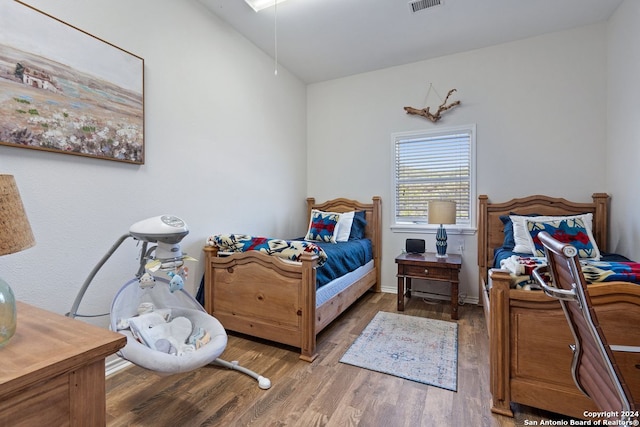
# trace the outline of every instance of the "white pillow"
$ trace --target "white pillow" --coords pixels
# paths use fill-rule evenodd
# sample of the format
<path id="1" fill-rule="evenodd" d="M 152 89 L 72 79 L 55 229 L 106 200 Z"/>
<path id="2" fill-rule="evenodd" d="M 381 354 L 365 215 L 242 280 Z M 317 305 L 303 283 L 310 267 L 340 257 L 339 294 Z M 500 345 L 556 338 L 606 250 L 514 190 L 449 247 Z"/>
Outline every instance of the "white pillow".
<path id="1" fill-rule="evenodd" d="M 590 212 L 585 214 L 566 216 L 530 216 L 510 215 L 510 218 L 513 225 L 513 230 L 515 246 L 512 252 L 528 254 L 533 254 L 534 250 L 534 246 L 526 223 L 527 219 L 536 222 L 540 222 L 578 218 L 582 219 L 586 229 L 592 236 L 592 228 L 593 216 Z"/>
<path id="2" fill-rule="evenodd" d="M 336 237 L 336 242 L 347 242 L 349 239 L 352 225 L 354 217 L 355 211 L 351 211 L 353 212 L 348 212 L 340 214 L 340 218 L 337 227 L 338 229 Z"/>

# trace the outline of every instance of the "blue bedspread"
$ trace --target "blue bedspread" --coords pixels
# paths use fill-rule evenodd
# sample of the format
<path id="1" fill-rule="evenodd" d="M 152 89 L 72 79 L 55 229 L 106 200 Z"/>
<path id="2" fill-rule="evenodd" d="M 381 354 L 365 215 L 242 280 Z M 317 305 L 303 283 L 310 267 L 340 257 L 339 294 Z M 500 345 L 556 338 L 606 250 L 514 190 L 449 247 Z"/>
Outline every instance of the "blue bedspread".
<path id="1" fill-rule="evenodd" d="M 209 237 L 207 244 L 219 247 L 221 251 L 236 252 L 243 252 L 249 250 L 257 250 L 268 254 L 285 258 L 294 261 L 298 261 L 303 253 L 315 253 L 319 258 L 316 273 L 316 289 L 366 264 L 374 258 L 371 239 L 359 239 L 336 243 L 313 241 L 307 241 L 302 238 L 287 240 L 253 236 L 242 234 L 220 234 Z"/>
<path id="2" fill-rule="evenodd" d="M 317 288 L 322 286 L 339 277 L 364 265 L 373 259 L 372 244 L 371 239 L 360 239 L 345 242 L 335 243 L 313 242 L 324 250 L 327 255 L 327 263 L 316 269 L 317 283 Z"/>

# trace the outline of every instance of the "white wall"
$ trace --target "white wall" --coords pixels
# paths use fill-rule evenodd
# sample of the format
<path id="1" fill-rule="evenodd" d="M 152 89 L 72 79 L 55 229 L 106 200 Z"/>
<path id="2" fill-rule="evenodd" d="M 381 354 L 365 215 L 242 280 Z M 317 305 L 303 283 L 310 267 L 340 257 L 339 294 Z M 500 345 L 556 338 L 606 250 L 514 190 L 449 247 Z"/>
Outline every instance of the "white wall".
<path id="1" fill-rule="evenodd" d="M 635 260 L 640 260 L 640 220 L 638 216 L 640 209 L 640 199 L 638 195 L 638 184 L 640 180 L 640 95 L 640 42 L 640 3 L 634 0 L 626 0 L 611 18 L 608 27 L 608 54 L 607 89 L 608 95 L 607 186 L 612 196 L 611 203 L 611 233 L 610 238 L 611 250 L 624 254 Z"/>
<path id="2" fill-rule="evenodd" d="M 606 24 L 598 24 L 567 31 L 311 85 L 308 89 L 308 193 L 322 200 L 337 196 L 365 199 L 377 194 L 383 197 L 384 215 L 382 286 L 391 291 L 396 285 L 394 259 L 403 247 L 406 238 L 421 236 L 390 232 L 392 190 L 390 153 L 391 133 L 396 132 L 477 123 L 477 194 L 488 194 L 493 201 L 505 201 L 514 197 L 541 193 L 589 202 L 592 192 L 605 192 L 606 116 Z M 435 125 L 421 117 L 404 114 L 403 106 L 423 107 L 430 82 L 443 98 L 449 89 L 457 88 L 454 99 L 461 99 L 462 105 L 443 114 L 443 119 Z M 464 237 L 463 270 L 460 289 L 470 301 L 478 299 L 477 260 L 477 239 L 474 235 Z M 436 107 L 441 100 L 432 91 L 427 104 Z M 434 251 L 434 235 L 422 235 L 427 241 L 427 248 Z"/>
<path id="3" fill-rule="evenodd" d="M 27 3 L 145 59 L 145 116 L 146 162 L 143 166 L 9 147 L 0 146 L 0 173 L 15 175 L 37 242 L 36 247 L 0 258 L 0 275 L 11 284 L 18 299 L 59 313 L 67 312 L 87 274 L 120 235 L 124 235 L 135 221 L 169 212 L 185 219 L 192 232 L 183 240 L 183 250 L 199 259 L 207 236 L 217 232 L 265 233 L 280 236 L 301 236 L 304 226 L 306 187 L 306 90 L 304 84 L 281 67 L 275 78 L 272 60 L 194 0 L 179 1 L 163 0 L 62 0 L 58 1 L 32 0 Z M 138 249 L 129 239 L 100 272 L 81 307 L 81 312 L 105 313 L 116 290 L 136 273 Z M 202 276 L 202 262 L 192 264 L 187 289 L 194 292 Z"/>
<path id="4" fill-rule="evenodd" d="M 634 95 L 640 59 L 637 46 L 627 42 L 638 38 L 639 6 L 632 0 L 626 0 L 609 24 L 599 24 L 469 52 L 306 86 L 281 67 L 277 78 L 273 76 L 273 61 L 194 0 L 83 1 L 79 0 L 32 0 L 28 3 L 145 59 L 146 164 L 141 166 L 0 146 L 0 172 L 15 175 L 38 242 L 36 247 L 0 258 L 0 274 L 11 284 L 19 299 L 61 313 L 67 312 L 84 278 L 111 245 L 136 220 L 167 212 L 182 216 L 192 229 L 183 248 L 199 259 L 203 242 L 210 233 L 234 231 L 288 236 L 301 234 L 305 196 L 314 196 L 320 201 L 339 196 L 363 200 L 381 194 L 384 204 L 383 287 L 395 289 L 395 257 L 408 237 L 424 237 L 433 251 L 433 235 L 393 234 L 389 229 L 391 191 L 390 136 L 393 132 L 477 123 L 478 177 L 477 194 L 489 194 L 494 202 L 537 192 L 586 201 L 593 191 L 612 192 L 612 248 L 638 259 L 638 221 L 632 217 L 639 204 L 634 196 L 638 155 L 638 102 Z M 91 312 L 106 311 L 115 290 L 137 270 L 137 248 L 128 241 L 99 274 L 82 307 Z M 430 82 L 442 96 L 452 87 L 463 104 L 446 113 L 438 125 L 404 113 L 402 106 L 423 106 Z M 477 299 L 476 237 L 464 237 L 462 291 Z M 202 263 L 194 263 L 188 287 L 193 292 L 202 275 Z M 438 105 L 439 99 L 431 94 L 427 105 Z M 566 178 L 557 180 L 562 169 Z M 616 229 L 618 223 L 632 225 Z"/>

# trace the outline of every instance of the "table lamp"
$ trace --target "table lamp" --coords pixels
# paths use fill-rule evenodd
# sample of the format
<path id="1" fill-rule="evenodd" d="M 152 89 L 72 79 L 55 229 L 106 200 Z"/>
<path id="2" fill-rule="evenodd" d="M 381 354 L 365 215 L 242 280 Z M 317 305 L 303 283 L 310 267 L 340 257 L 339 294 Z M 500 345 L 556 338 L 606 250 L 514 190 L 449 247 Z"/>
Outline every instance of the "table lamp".
<path id="1" fill-rule="evenodd" d="M 447 258 L 447 234 L 443 224 L 456 224 L 456 201 L 438 200 L 432 200 L 428 202 L 428 224 L 439 224 L 440 226 L 437 231 L 436 236 L 436 248 L 437 252 L 436 257 L 441 258 Z"/>
<path id="2" fill-rule="evenodd" d="M 0 175 L 0 256 L 15 253 L 31 247 L 36 243 L 17 187 L 13 175 Z M 8 284 L 0 277 L 0 347 L 5 345 L 15 333 L 17 320 L 16 303 L 14 293 Z"/>

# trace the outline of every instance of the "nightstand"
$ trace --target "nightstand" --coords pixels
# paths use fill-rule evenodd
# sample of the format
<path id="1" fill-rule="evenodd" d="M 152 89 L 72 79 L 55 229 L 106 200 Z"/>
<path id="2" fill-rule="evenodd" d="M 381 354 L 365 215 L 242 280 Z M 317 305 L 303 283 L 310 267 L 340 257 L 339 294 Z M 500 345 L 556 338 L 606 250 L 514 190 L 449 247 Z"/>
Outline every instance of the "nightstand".
<path id="1" fill-rule="evenodd" d="M 462 263 L 461 255 L 457 254 L 450 254 L 445 258 L 438 258 L 434 253 L 415 254 L 403 253 L 394 259 L 398 266 L 397 278 L 398 284 L 398 294 L 397 311 L 404 311 L 405 297 L 411 298 L 411 283 L 412 279 L 421 279 L 433 281 L 449 282 L 451 285 L 451 319 L 458 320 L 458 297 L 459 273 Z"/>

